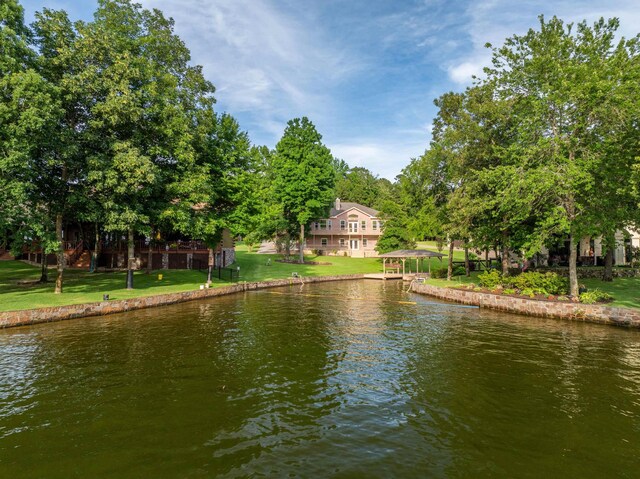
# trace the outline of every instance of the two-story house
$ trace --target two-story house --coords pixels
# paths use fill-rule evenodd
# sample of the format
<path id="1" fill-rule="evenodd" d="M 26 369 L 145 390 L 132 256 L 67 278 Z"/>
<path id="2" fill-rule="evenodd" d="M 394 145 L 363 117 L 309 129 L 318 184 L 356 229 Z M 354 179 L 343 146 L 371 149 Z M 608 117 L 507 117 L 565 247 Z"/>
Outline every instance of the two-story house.
<path id="1" fill-rule="evenodd" d="M 355 257 L 369 257 L 378 256 L 375 247 L 382 232 L 383 221 L 378 218 L 379 212 L 369 207 L 350 202 L 342 202 L 337 198 L 335 204 L 330 213 L 329 218 L 318 220 L 310 225 L 310 234 L 305 246 L 309 250 L 320 250 L 322 254 L 347 255 Z"/>

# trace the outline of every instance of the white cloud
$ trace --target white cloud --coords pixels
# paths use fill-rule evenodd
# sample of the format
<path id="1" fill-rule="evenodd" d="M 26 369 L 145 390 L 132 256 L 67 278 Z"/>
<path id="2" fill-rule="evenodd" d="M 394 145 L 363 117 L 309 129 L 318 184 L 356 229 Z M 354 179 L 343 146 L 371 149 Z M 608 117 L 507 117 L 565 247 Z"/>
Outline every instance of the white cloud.
<path id="1" fill-rule="evenodd" d="M 451 80 L 458 84 L 469 84 L 472 80 L 472 76 L 481 76 L 483 72 L 483 67 L 488 63 L 483 61 L 473 60 L 475 61 L 466 61 L 454 66 L 450 66 L 447 70 Z"/>
<path id="2" fill-rule="evenodd" d="M 424 151 L 427 144 L 426 140 L 415 140 L 408 142 L 404 142 L 397 139 L 381 139 L 357 138 L 347 143 L 328 144 L 334 156 L 344 160 L 352 167 L 359 166 L 364 167 L 381 177 L 393 180 L 409 162 L 411 158 L 419 157 Z"/>
<path id="3" fill-rule="evenodd" d="M 325 114 L 331 103 L 328 88 L 350 75 L 359 65 L 346 51 L 330 47 L 323 37 L 324 31 L 295 15 L 280 4 L 267 0 L 183 0 L 179 2 L 168 0 L 141 0 L 145 7 L 159 9 L 176 21 L 176 32 L 190 48 L 194 63 L 203 65 L 205 75 L 216 85 L 219 107 L 236 115 L 247 112 L 255 123 L 278 122 L 282 124 L 299 112 L 313 117 Z"/>
<path id="4" fill-rule="evenodd" d="M 443 67 L 452 81 L 458 84 L 471 84 L 471 75 L 482 76 L 482 67 L 490 65 L 491 54 L 484 44 L 489 43 L 496 47 L 502 45 L 505 39 L 515 34 L 522 35 L 530 28 L 539 29 L 538 15 L 543 14 L 547 20 L 556 15 L 567 23 L 577 23 L 584 20 L 591 23 L 602 17 L 606 19 L 616 17 L 621 19 L 618 35 L 629 37 L 637 34 L 640 21 L 640 11 L 637 0 L 602 1 L 598 0 L 587 1 L 577 0 L 570 0 L 553 4 L 532 0 L 515 3 L 511 0 L 488 0 L 480 2 L 470 2 L 463 15 L 468 18 L 464 31 L 468 35 L 470 44 L 466 52 L 443 62 Z"/>

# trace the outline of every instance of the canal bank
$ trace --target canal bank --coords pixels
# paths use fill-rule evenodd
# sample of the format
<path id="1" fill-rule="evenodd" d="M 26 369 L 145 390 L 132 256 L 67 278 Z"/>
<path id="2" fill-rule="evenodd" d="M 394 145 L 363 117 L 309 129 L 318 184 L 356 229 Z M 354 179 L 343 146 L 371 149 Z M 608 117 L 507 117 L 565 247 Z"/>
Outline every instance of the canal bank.
<path id="1" fill-rule="evenodd" d="M 640 328 L 640 311 L 624 308 L 568 302 L 550 301 L 544 301 L 497 294 L 477 292 L 453 288 L 446 288 L 425 284 L 421 284 L 414 282 L 411 286 L 411 291 L 449 301 L 512 313 L 531 316 L 587 322 L 627 327 Z"/>
<path id="2" fill-rule="evenodd" d="M 253 290 L 310 283 L 362 279 L 364 274 L 353 274 L 349 275 L 343 275 L 308 277 L 303 278 L 295 277 L 285 279 L 256 282 L 244 282 L 224 287 L 208 288 L 189 291 L 148 296 L 119 300 L 106 301 L 26 310 L 0 312 L 0 329 L 73 319 L 77 318 L 106 315 L 156 307 L 226 295 Z"/>

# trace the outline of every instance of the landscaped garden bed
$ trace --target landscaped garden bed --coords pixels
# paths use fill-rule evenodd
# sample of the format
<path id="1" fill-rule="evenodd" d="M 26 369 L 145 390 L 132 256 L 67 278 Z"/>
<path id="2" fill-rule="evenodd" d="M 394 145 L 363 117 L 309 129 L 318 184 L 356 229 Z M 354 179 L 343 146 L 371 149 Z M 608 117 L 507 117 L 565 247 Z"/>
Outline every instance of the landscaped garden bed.
<path id="1" fill-rule="evenodd" d="M 610 294 L 597 289 L 589 290 L 583 285 L 580 286 L 579 298 L 572 298 L 568 295 L 569 289 L 568 279 L 553 272 L 525 272 L 515 276 L 503 276 L 497 269 L 481 273 L 478 277 L 479 284 L 469 283 L 456 288 L 480 292 L 518 297 L 543 301 L 578 302 L 586 304 L 605 303 L 612 302 L 614 298 Z"/>

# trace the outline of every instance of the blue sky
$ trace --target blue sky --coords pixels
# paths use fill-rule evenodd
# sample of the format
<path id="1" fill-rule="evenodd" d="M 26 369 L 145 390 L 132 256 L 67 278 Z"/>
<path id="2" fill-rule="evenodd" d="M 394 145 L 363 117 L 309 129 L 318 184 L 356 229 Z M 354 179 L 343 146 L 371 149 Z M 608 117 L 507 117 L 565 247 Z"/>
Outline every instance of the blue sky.
<path id="1" fill-rule="evenodd" d="M 191 50 L 194 63 L 203 65 L 205 76 L 216 85 L 217 110 L 231 113 L 248 132 L 253 143 L 274 147 L 289 119 L 306 115 L 313 121 L 332 153 L 352 166 L 363 166 L 382 177 L 393 179 L 412 158 L 420 155 L 428 145 L 435 109 L 432 101 L 444 92 L 463 90 L 490 59 L 484 43 L 501 44 L 506 37 L 537 26 L 538 14 L 556 15 L 567 21 L 595 20 L 601 16 L 621 18 L 620 34 L 629 37 L 640 32 L 640 0 L 557 0 L 553 2 L 536 0 L 157 0 L 138 0 L 146 8 L 157 8 L 176 21 L 176 32 Z M 72 19 L 90 20 L 96 7 L 95 0 L 21 0 L 28 21 L 32 21 L 34 12 L 44 7 L 67 10 Z"/>

